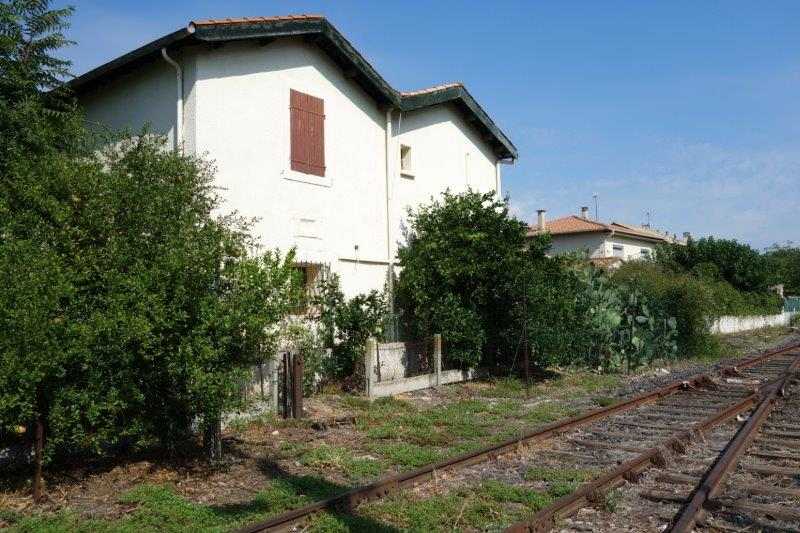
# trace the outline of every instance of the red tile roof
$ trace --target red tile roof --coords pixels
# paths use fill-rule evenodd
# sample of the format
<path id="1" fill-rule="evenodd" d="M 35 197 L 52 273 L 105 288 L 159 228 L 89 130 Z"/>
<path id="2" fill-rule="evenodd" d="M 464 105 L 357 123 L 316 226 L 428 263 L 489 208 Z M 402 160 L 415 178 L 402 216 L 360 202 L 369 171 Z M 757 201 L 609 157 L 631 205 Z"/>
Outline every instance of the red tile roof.
<path id="1" fill-rule="evenodd" d="M 283 21 L 311 19 L 323 19 L 324 15 L 310 14 L 299 14 L 297 15 L 290 15 L 266 17 L 244 17 L 234 18 L 212 19 L 206 19 L 190 22 L 195 26 L 218 25 L 249 23 L 257 23 Z"/>
<path id="2" fill-rule="evenodd" d="M 553 235 L 584 233 L 613 233 L 666 242 L 673 242 L 673 238 L 668 235 L 646 228 L 633 225 L 614 222 L 608 224 L 574 215 L 563 217 L 546 222 L 546 231 Z M 529 237 L 542 232 L 538 227 L 531 226 L 528 232 Z"/>
<path id="3" fill-rule="evenodd" d="M 546 222 L 546 231 L 552 234 L 586 233 L 589 232 L 610 232 L 611 230 L 608 225 L 573 215 L 556 219 Z M 539 227 L 533 227 L 529 230 L 529 234 L 540 233 Z"/>

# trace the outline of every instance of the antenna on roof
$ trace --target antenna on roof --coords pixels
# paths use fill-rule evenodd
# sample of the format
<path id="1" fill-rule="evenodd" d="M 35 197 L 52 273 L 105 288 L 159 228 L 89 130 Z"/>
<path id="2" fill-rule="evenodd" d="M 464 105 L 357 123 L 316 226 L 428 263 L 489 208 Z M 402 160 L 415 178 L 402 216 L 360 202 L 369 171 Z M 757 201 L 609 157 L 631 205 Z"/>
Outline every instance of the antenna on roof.
<path id="1" fill-rule="evenodd" d="M 593 193 L 593 197 L 595 205 L 595 220 L 599 222 L 599 206 L 598 195 L 597 193 Z"/>
<path id="2" fill-rule="evenodd" d="M 651 211 L 647 210 L 649 211 L 646 211 L 646 221 L 644 225 L 646 228 L 650 228 L 651 226 Z"/>

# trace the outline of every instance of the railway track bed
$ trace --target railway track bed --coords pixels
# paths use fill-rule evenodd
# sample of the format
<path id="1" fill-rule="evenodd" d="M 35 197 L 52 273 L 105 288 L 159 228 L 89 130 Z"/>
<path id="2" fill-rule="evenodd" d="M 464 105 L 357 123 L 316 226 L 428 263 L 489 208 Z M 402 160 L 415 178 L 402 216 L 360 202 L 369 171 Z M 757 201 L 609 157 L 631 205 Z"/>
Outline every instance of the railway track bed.
<path id="1" fill-rule="evenodd" d="M 529 494 L 546 494 L 537 513 L 509 527 L 510 531 L 548 531 L 557 526 L 570 530 L 639 531 L 664 531 L 690 502 L 693 484 L 702 482 L 746 422 L 780 383 L 786 384 L 800 362 L 800 348 L 795 346 L 774 351 L 742 362 L 736 367 L 726 367 L 715 375 L 701 375 L 541 429 L 482 450 L 378 481 L 369 485 L 249 527 L 242 531 L 289 531 L 303 529 L 321 511 L 332 511 L 358 514 L 360 505 L 403 492 L 411 498 L 421 499 L 471 488 L 489 482 L 517 488 Z M 623 486 L 637 487 L 637 511 L 648 510 L 649 522 L 636 521 L 618 526 L 602 523 L 603 513 L 581 510 L 614 506 L 614 490 Z M 717 498 L 710 505 L 729 501 Z M 784 423 L 774 426 L 792 429 Z"/>

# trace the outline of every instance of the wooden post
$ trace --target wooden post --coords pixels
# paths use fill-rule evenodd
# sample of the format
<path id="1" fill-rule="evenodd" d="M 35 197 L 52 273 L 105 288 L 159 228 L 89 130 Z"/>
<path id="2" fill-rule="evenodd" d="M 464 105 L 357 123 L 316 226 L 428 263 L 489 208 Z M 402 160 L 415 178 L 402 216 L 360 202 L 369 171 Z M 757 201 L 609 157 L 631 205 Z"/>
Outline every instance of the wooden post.
<path id="1" fill-rule="evenodd" d="M 43 500 L 43 459 L 44 437 L 44 424 L 40 415 L 36 420 L 35 429 L 34 447 L 35 461 L 35 469 L 33 483 L 33 497 L 34 503 L 41 503 Z"/>
<path id="2" fill-rule="evenodd" d="M 434 361 L 436 377 L 436 385 L 437 387 L 441 385 L 442 361 L 442 338 L 441 334 L 434 334 L 433 339 L 433 349 Z"/>
<path id="3" fill-rule="evenodd" d="M 372 398 L 374 393 L 373 386 L 375 379 L 375 366 L 377 358 L 377 342 L 375 338 L 369 337 L 366 342 L 364 359 L 365 369 L 365 389 L 366 395 L 370 398 Z"/>
<path id="4" fill-rule="evenodd" d="M 303 418 L 303 368 L 304 366 L 302 353 L 294 353 L 292 360 L 292 412 L 293 418 L 298 419 Z"/>
<path id="5" fill-rule="evenodd" d="M 282 383 L 283 391 L 283 412 L 282 414 L 283 418 L 289 418 L 291 413 L 290 406 L 291 384 L 291 354 L 288 352 L 284 352 L 283 357 L 283 385 Z"/>

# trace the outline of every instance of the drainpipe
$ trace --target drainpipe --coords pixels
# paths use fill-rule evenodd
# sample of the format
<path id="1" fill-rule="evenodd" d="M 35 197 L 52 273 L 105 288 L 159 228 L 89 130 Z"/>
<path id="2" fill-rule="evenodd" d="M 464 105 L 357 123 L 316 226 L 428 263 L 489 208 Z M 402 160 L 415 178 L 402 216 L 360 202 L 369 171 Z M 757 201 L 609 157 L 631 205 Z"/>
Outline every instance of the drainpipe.
<path id="1" fill-rule="evenodd" d="M 174 139 L 174 147 L 176 152 L 182 152 L 183 144 L 183 75 L 182 70 L 179 64 L 169 56 L 164 46 L 161 50 L 162 56 L 166 62 L 175 68 L 176 74 L 177 99 L 176 120 L 176 125 Z"/>
<path id="2" fill-rule="evenodd" d="M 498 199 L 502 199 L 500 187 L 501 179 L 500 180 L 501 174 L 500 166 L 501 164 L 501 159 L 497 158 L 495 165 L 495 192 Z"/>
<path id="3" fill-rule="evenodd" d="M 391 228 L 392 224 L 391 201 L 391 190 L 393 171 L 394 152 L 392 148 L 392 118 L 393 108 L 390 107 L 386 112 L 385 137 L 385 158 L 386 214 L 387 259 L 388 263 L 387 291 L 388 295 L 390 317 L 394 313 L 393 271 L 392 233 Z"/>

